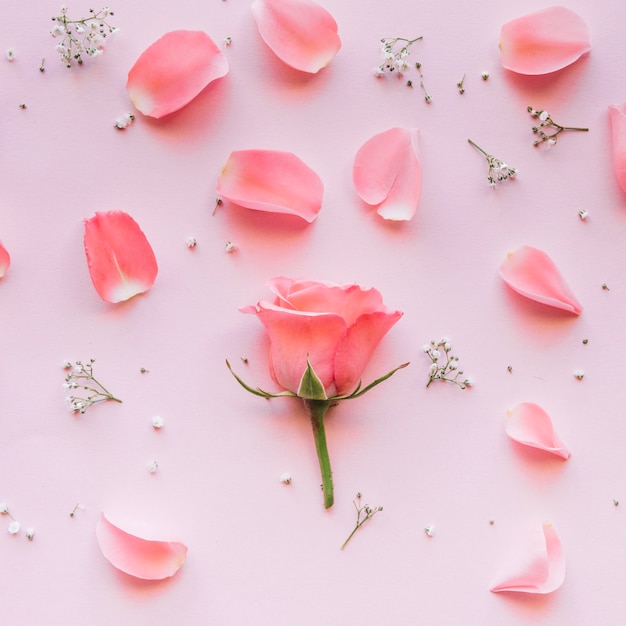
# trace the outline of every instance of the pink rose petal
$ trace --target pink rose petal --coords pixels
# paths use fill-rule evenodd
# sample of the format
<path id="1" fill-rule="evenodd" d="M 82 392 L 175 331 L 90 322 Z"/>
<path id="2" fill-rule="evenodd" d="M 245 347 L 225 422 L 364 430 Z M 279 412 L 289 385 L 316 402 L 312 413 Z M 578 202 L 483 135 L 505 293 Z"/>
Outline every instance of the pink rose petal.
<path id="1" fill-rule="evenodd" d="M 96 537 L 100 548 L 105 558 L 118 569 L 134 577 L 149 580 L 159 580 L 173 576 L 178 571 L 185 561 L 187 553 L 187 547 L 180 542 L 160 541 L 143 538 L 125 531 L 112 524 L 102 513 L 96 529 Z"/>
<path id="2" fill-rule="evenodd" d="M 516 292 L 528 298 L 544 304 L 568 311 L 577 315 L 581 313 L 582 307 L 568 286 L 549 256 L 541 250 L 528 246 L 524 246 L 509 254 L 500 268 L 500 274 L 504 281 Z"/>
<path id="3" fill-rule="evenodd" d="M 505 431 L 511 438 L 521 444 L 540 449 L 565 459 L 570 458 L 570 452 L 565 445 L 559 438 L 555 431 L 549 415 L 539 406 L 533 403 L 522 403 L 507 412 Z"/>
<path id="4" fill-rule="evenodd" d="M 129 214 L 118 211 L 111 211 L 104 213 L 96 213 L 94 217 L 84 220 L 85 231 L 84 244 L 90 276 L 96 290 L 103 300 L 113 303 L 123 301 L 146 291 L 153 285 L 158 271 L 156 259 L 148 241 L 138 225 Z"/>
<path id="5" fill-rule="evenodd" d="M 227 59 L 208 35 L 201 31 L 178 30 L 167 33 L 144 51 L 130 70 L 126 87 L 133 104 L 144 115 L 159 118 L 178 110 L 190 102 L 211 82 L 226 75 L 229 69 Z"/>
<path id="6" fill-rule="evenodd" d="M 332 16 L 321 6 L 310 0 L 254 0 L 251 6 L 254 19 L 261 36 L 270 49 L 286 64 L 298 70 L 310 73 L 316 73 L 331 62 L 342 45 L 337 32 L 337 24 Z"/>
<path id="7" fill-rule="evenodd" d="M 10 265 L 10 256 L 8 252 L 0 241 L 0 279 L 4 276 Z"/>
<path id="8" fill-rule="evenodd" d="M 568 8 L 557 6 L 544 9 L 513 20 L 503 25 L 501 30 L 500 41 L 501 60 L 504 67 L 519 74 L 536 75 L 550 73 L 570 65 L 591 49 L 589 29 L 581 17 Z"/>
<path id="9" fill-rule="evenodd" d="M 532 534 L 530 544 L 519 562 L 512 570 L 512 574 L 503 577 L 502 581 L 491 588 L 491 592 L 500 592 L 504 591 L 540 594 L 546 594 L 556 590 L 562 585 L 565 577 L 565 561 L 560 540 L 551 524 L 546 524 Z"/>
<path id="10" fill-rule="evenodd" d="M 418 129 L 393 128 L 376 135 L 367 141 L 357 152 L 353 167 L 353 180 L 357 193 L 369 205 L 378 205 L 377 213 L 389 220 L 410 220 L 415 214 L 420 200 L 422 179 L 422 170 L 419 158 L 418 139 L 419 133 Z"/>
<path id="11" fill-rule="evenodd" d="M 289 152 L 266 150 L 243 150 L 232 152 L 222 170 L 217 183 L 217 194 L 241 206 L 251 209 L 298 216 L 308 222 L 314 221 L 321 208 L 324 188 L 320 177 L 295 155 Z"/>
<path id="12" fill-rule="evenodd" d="M 618 106 L 612 105 L 609 106 L 609 111 L 612 139 L 613 162 L 616 175 L 622 190 L 626 192 L 626 103 Z"/>

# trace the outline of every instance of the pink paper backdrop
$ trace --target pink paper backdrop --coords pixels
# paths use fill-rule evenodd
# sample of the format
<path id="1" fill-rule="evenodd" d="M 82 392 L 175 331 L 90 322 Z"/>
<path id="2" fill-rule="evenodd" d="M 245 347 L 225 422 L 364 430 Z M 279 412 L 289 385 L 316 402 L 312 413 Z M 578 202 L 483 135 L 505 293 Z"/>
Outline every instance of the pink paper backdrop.
<path id="1" fill-rule="evenodd" d="M 548 5 L 532 0 L 433 3 L 326 0 L 322 3 L 336 18 L 343 46 L 331 65 L 314 76 L 302 75 L 279 62 L 259 38 L 247 1 L 218 0 L 157 4 L 142 0 L 111 5 L 119 31 L 102 57 L 67 70 L 55 56 L 50 17 L 58 12 L 55 2 L 3 0 L 0 49 L 15 48 L 16 61 L 0 60 L 1 240 L 12 255 L 12 266 L 0 285 L 0 497 L 24 527 L 35 527 L 34 541 L 7 533 L 0 518 L 0 608 L 3 624 L 181 624 L 259 625 L 358 624 L 621 624 L 626 606 L 626 487 L 624 393 L 626 200 L 612 172 L 607 106 L 626 102 L 623 1 L 568 0 L 591 28 L 592 53 L 558 73 L 534 78 L 515 75 L 499 66 L 498 37 L 503 22 Z M 310 426 L 298 401 L 257 399 L 240 389 L 223 364 L 227 357 L 247 381 L 271 389 L 263 327 L 237 309 L 267 296 L 266 281 L 276 275 L 359 283 L 378 287 L 388 305 L 406 313 L 380 345 L 365 373 L 366 382 L 409 359 L 412 364 L 363 398 L 333 408 L 326 425 L 335 481 L 336 505 L 324 511 Z M 126 74 L 140 53 L 162 34 L 180 28 L 205 30 L 225 49 L 231 72 L 179 112 L 158 122 L 141 116 L 123 133 L 112 128 L 117 116 L 134 111 L 125 90 Z M 325 185 L 324 206 L 313 225 L 223 204 L 212 217 L 217 176 L 232 149 L 267 148 L 293 151 L 320 175 Z M 365 139 L 392 126 L 419 127 L 424 179 L 419 212 L 409 224 L 386 223 L 359 200 L 350 181 L 353 156 Z M 127 211 L 142 225 L 159 261 L 158 279 L 149 293 L 119 305 L 105 304 L 92 288 L 82 247 L 83 218 L 111 209 Z M 146 530 L 189 546 L 188 559 L 176 576 L 163 582 L 145 583 L 118 572 L 101 556 L 94 530 L 102 510 L 130 530 Z M 563 544 L 568 570 L 563 586 L 547 597 L 489 593 L 513 551 L 544 520 L 553 523 Z M 526 301 L 503 285 L 497 270 L 508 252 L 527 243 L 549 253 L 586 309 L 578 319 Z M 505 436 L 506 409 L 525 401 L 539 403 L 573 453 L 567 462 L 522 449 Z M 123 400 L 73 417 L 64 403 L 62 361 L 94 357 L 99 377 Z M 420 61 L 432 104 L 396 77 L 374 78 L 381 37 L 421 35 L 410 59 Z M 471 391 L 440 383 L 425 389 L 429 363 L 420 346 L 443 335 L 449 336 L 463 368 L 476 380 Z M 566 135 L 552 150 L 534 149 L 528 105 L 548 109 L 559 123 L 588 126 L 590 133 Z M 468 137 L 520 169 L 518 179 L 489 190 L 485 160 L 466 143 Z M 356 492 L 385 509 L 358 532 L 344 552 L 338 549 L 356 522 L 352 501 Z M 150 425 L 155 414 L 166 421 L 160 432 Z M 233 255 L 223 252 L 229 239 L 239 247 Z M 288 487 L 278 477 L 287 470 L 294 478 Z M 68 5 L 73 14 L 90 8 L 80 3 Z M 153 459 L 160 465 L 155 475 L 145 469 Z M 189 235 L 199 242 L 193 251 L 184 243 Z M 69 514 L 77 502 L 85 505 L 72 519 Z M 465 73 L 465 95 L 455 85 Z"/>

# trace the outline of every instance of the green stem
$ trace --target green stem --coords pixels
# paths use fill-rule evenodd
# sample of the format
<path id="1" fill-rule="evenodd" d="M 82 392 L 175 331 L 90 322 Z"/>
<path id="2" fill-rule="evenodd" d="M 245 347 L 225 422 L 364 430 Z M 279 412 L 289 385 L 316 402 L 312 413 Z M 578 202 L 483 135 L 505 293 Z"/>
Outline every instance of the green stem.
<path id="1" fill-rule="evenodd" d="M 321 473 L 324 498 L 324 505 L 326 509 L 330 508 L 334 502 L 332 474 L 324 427 L 324 417 L 330 405 L 330 401 L 326 400 L 316 400 L 304 399 L 304 404 L 309 415 L 310 416 Z"/>

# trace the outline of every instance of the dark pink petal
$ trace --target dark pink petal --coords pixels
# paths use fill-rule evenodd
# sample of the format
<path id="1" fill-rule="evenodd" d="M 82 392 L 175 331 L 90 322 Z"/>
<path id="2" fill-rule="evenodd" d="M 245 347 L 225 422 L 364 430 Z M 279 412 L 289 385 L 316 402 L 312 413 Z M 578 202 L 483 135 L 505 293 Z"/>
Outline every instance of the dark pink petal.
<path id="1" fill-rule="evenodd" d="M 521 555 L 520 562 L 512 568 L 512 574 L 504 576 L 502 581 L 490 589 L 494 592 L 500 592 L 504 591 L 540 594 L 546 594 L 556 590 L 561 586 L 565 578 L 565 561 L 560 540 L 551 524 L 544 524 L 542 528 L 533 534 L 525 554 Z"/>
<path id="2" fill-rule="evenodd" d="M 220 196 L 249 209 L 294 215 L 312 223 L 322 206 L 323 184 L 319 176 L 295 155 L 289 152 L 266 150 L 242 150 L 232 152 L 222 170 L 217 183 L 217 192 Z"/>
<path id="3" fill-rule="evenodd" d="M 209 36 L 201 31 L 178 30 L 167 33 L 144 51 L 130 70 L 126 87 L 133 104 L 144 115 L 159 118 L 178 110 L 190 102 L 210 83 L 228 73 L 228 60 Z"/>
<path id="4" fill-rule="evenodd" d="M 382 305 L 381 310 L 361 315 L 349 329 L 347 334 L 338 345 L 335 361 L 335 384 L 339 395 L 352 393 L 360 381 L 364 370 L 374 351 L 384 336 L 403 315 L 401 311 L 393 311 Z"/>
<path id="5" fill-rule="evenodd" d="M 612 139 L 613 161 L 616 175 L 622 190 L 626 192 L 626 103 L 618 106 L 610 105 L 609 110 Z"/>
<path id="6" fill-rule="evenodd" d="M 0 241 L 0 279 L 4 276 L 10 265 L 10 257 L 8 252 Z"/>
<path id="7" fill-rule="evenodd" d="M 96 213 L 94 217 L 84 220 L 85 231 L 84 243 L 88 266 L 92 282 L 100 297 L 109 302 L 116 303 L 130 298 L 149 289 L 155 281 L 158 269 L 156 259 L 152 249 L 143 232 L 130 215 L 118 210 L 104 213 Z"/>
<path id="8" fill-rule="evenodd" d="M 574 62 L 591 49 L 590 37 L 588 27 L 580 16 L 568 8 L 557 6 L 544 9 L 513 20 L 503 25 L 501 30 L 500 41 L 501 60 L 504 67 L 520 74 L 535 75 L 550 73 L 561 69 Z"/>
<path id="9" fill-rule="evenodd" d="M 571 312 L 577 315 L 581 313 L 582 307 L 568 286 L 549 256 L 541 250 L 528 246 L 524 246 L 509 254 L 500 268 L 500 274 L 503 279 L 513 290 L 522 295 L 538 302 Z"/>
<path id="10" fill-rule="evenodd" d="M 369 205 L 378 205 L 377 211 L 383 218 L 391 220 L 409 220 L 415 215 L 421 195 L 422 171 L 419 155 L 418 141 L 419 133 L 418 129 L 391 128 L 369 139 L 357 152 L 353 167 L 353 180 L 357 193 Z"/>
<path id="11" fill-rule="evenodd" d="M 173 576 L 178 571 L 185 561 L 187 553 L 187 548 L 184 544 L 177 542 L 150 540 L 128 533 L 114 525 L 102 513 L 96 529 L 96 537 L 100 548 L 105 558 L 118 569 L 134 577 L 149 580 L 159 580 Z"/>
<path id="12" fill-rule="evenodd" d="M 315 372 L 329 394 L 333 396 L 335 372 L 334 368 L 335 356 L 339 342 L 346 335 L 347 329 L 346 322 L 336 313 L 310 313 L 284 309 L 267 302 L 262 301 L 256 306 L 243 307 L 241 311 L 247 313 L 255 313 L 266 329 L 270 338 L 270 371 L 275 382 L 285 389 L 297 392 L 304 372 L 307 366 L 307 356 Z"/>
<path id="13" fill-rule="evenodd" d="M 296 69 L 310 73 L 316 73 L 331 62 L 341 46 L 337 25 L 334 19 L 324 8 L 310 0 L 254 0 L 251 6 L 254 19 L 261 36 L 270 49 L 286 64 Z"/>
<path id="14" fill-rule="evenodd" d="M 510 437 L 521 444 L 540 449 L 565 459 L 570 458 L 570 452 L 555 432 L 552 422 L 548 414 L 539 406 L 533 403 L 522 403 L 507 412 L 505 430 Z"/>

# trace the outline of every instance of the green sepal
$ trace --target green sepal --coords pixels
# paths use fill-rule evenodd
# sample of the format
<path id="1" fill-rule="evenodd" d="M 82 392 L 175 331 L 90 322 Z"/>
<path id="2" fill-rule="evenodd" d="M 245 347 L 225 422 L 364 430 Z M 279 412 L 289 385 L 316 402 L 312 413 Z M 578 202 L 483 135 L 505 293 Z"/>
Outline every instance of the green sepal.
<path id="1" fill-rule="evenodd" d="M 297 394 L 300 398 L 311 400 L 328 400 L 328 398 L 323 384 L 313 368 L 307 356 L 307 366 L 301 378 Z"/>
<path id="2" fill-rule="evenodd" d="M 241 386 L 249 392 L 255 395 L 265 398 L 290 397 L 296 397 L 296 394 L 290 391 L 286 391 L 275 393 L 267 392 L 258 387 L 257 388 L 253 388 L 246 384 L 232 369 L 230 364 L 228 360 L 226 360 L 226 365 L 233 376 Z"/>

